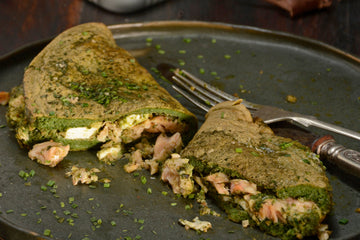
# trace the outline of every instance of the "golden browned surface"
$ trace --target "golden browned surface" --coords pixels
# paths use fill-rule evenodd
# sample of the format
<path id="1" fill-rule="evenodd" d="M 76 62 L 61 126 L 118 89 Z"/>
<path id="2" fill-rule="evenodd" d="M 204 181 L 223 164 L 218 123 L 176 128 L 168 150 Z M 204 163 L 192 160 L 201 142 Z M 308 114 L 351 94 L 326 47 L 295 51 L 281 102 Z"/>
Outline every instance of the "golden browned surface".
<path id="1" fill-rule="evenodd" d="M 260 187 L 274 190 L 303 184 L 323 188 L 329 188 L 329 182 L 325 174 L 324 167 L 318 158 L 309 149 L 290 139 L 276 136 L 268 126 L 259 121 L 254 122 L 249 112 L 243 105 L 238 102 L 224 102 L 216 106 L 209 111 L 205 122 L 188 146 L 182 152 L 182 157 L 194 157 L 205 164 L 212 166 L 217 166 L 223 169 L 228 169 L 234 172 L 239 173 L 242 177 L 255 183 Z"/>
<path id="2" fill-rule="evenodd" d="M 24 81 L 24 88 L 26 99 L 26 106 L 28 117 L 32 119 L 39 117 L 74 118 L 97 119 L 117 119 L 122 116 L 138 110 L 155 109 L 161 112 L 172 111 L 194 117 L 191 113 L 184 108 L 173 98 L 156 82 L 148 71 L 140 65 L 133 56 L 125 50 L 117 46 L 110 31 L 103 23 L 87 23 L 67 30 L 58 36 L 34 58 L 25 72 Z"/>

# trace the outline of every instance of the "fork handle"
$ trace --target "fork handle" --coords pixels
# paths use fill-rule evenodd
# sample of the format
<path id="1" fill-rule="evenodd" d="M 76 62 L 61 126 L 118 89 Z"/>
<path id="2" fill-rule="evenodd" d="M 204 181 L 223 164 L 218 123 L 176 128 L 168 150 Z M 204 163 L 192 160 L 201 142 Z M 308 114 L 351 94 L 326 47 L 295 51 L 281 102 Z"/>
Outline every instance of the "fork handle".
<path id="1" fill-rule="evenodd" d="M 312 150 L 323 158 L 326 158 L 330 162 L 336 165 L 340 168 L 353 175 L 360 178 L 360 152 L 351 149 L 347 149 L 347 148 L 341 145 L 336 143 L 333 137 L 329 135 L 326 135 L 316 140 L 312 146 Z"/>
<path id="2" fill-rule="evenodd" d="M 301 124 L 307 127 L 312 126 L 316 127 L 336 133 L 349 137 L 359 140 L 360 140 L 360 133 L 359 133 L 355 131 L 351 130 L 332 124 L 324 122 L 312 117 L 304 118 L 306 117 L 293 117 L 292 120 Z"/>

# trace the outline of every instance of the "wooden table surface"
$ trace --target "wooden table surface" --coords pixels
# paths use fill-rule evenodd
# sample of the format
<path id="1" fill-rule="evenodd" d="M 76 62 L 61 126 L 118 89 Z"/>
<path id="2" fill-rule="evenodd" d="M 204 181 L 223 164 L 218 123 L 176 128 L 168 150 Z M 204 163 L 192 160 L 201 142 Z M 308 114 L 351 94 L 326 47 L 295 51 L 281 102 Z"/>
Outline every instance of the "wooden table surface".
<path id="1" fill-rule="evenodd" d="M 100 8 L 88 1 L 82 0 L 33 0 L 29 1 L 17 0 L 0 0 L 0 6 L 0 55 L 6 55 L 20 47 L 28 44 L 55 36 L 64 30 L 77 24 L 94 21 L 99 21 L 109 25 L 113 24 L 168 20 L 190 20 L 219 22 L 252 26 L 272 30 L 286 32 L 320 41 L 331 45 L 355 56 L 360 58 L 360 0 L 333 0 L 332 6 L 324 10 L 310 12 L 292 19 L 287 12 L 263 0 L 167 0 L 152 7 L 132 13 L 122 14 L 110 12 Z"/>

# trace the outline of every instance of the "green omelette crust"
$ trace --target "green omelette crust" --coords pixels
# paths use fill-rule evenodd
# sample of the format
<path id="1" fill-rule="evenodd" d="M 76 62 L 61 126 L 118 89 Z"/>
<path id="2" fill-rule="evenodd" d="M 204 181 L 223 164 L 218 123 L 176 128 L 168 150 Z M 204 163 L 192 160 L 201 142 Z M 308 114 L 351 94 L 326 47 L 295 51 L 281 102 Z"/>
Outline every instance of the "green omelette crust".
<path id="1" fill-rule="evenodd" d="M 69 29 L 60 34 L 53 40 L 34 58 L 25 71 L 23 85 L 23 93 L 25 97 L 24 119 L 19 126 L 20 133 L 30 132 L 28 139 L 22 141 L 25 146 L 44 139 L 44 135 L 49 135 L 53 129 L 63 131 L 71 127 L 87 127 L 93 123 L 104 121 L 114 121 L 132 114 L 150 113 L 156 115 L 163 115 L 176 118 L 185 123 L 189 126 L 184 138 L 189 140 L 197 128 L 197 121 L 194 115 L 186 109 L 158 84 L 149 72 L 139 64 L 135 58 L 127 51 L 117 46 L 110 30 L 103 23 L 86 23 Z M 81 148 L 86 148 L 86 142 Z M 13 111 L 14 107 L 8 110 Z"/>
<path id="2" fill-rule="evenodd" d="M 319 158 L 306 147 L 291 139 L 276 136 L 269 127 L 261 121 L 254 122 L 248 110 L 239 102 L 224 102 L 212 108 L 207 115 L 204 123 L 191 141 L 181 153 L 182 157 L 189 158 L 196 172 L 202 176 L 206 176 L 213 173 L 222 172 L 234 179 L 245 179 L 256 184 L 260 194 L 254 196 L 260 207 L 264 198 L 274 198 L 285 199 L 289 197 L 296 199 L 301 199 L 315 202 L 321 210 L 321 215 L 310 213 L 302 218 L 305 222 L 295 222 L 286 224 L 280 223 L 276 224 L 262 223 L 258 224 L 261 229 L 273 235 L 288 239 L 295 238 L 300 232 L 302 236 L 315 234 L 320 223 L 332 207 L 331 187 L 325 173 L 325 168 Z M 236 204 L 232 205 L 213 192 L 211 193 L 233 221 L 240 222 L 249 217 L 246 211 Z"/>

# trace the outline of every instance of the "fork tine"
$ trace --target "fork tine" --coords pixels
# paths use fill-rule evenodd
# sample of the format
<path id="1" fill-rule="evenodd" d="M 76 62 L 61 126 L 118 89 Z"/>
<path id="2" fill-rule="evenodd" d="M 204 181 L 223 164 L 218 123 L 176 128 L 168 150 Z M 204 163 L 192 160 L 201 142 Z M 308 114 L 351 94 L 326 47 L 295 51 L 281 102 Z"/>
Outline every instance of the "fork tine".
<path id="1" fill-rule="evenodd" d="M 213 106 L 223 101 L 223 100 L 218 98 L 215 96 L 210 94 L 202 89 L 201 87 L 194 84 L 186 78 L 180 75 L 175 75 L 174 77 L 173 75 L 173 80 L 179 85 L 183 88 L 190 92 L 198 98 L 209 105 Z"/>
<path id="2" fill-rule="evenodd" d="M 215 102 L 219 103 L 228 100 L 232 101 L 237 99 L 237 98 L 218 89 L 217 88 L 210 85 L 193 75 L 185 70 L 176 69 L 174 73 L 175 75 L 176 76 L 187 82 L 187 84 L 191 85 L 195 85 L 195 83 L 198 88 L 197 89 L 198 91 L 214 100 Z M 211 93 L 213 94 L 209 94 L 209 92 Z"/>
<path id="3" fill-rule="evenodd" d="M 174 85 L 172 87 L 179 93 L 195 105 L 203 110 L 207 112 L 210 110 L 210 107 L 207 106 L 203 104 L 196 100 L 186 92 L 180 88 Z M 191 94 L 195 94 L 194 92 Z"/>
<path id="4" fill-rule="evenodd" d="M 208 84 L 185 70 L 184 70 L 178 68 L 173 71 L 172 79 L 185 90 L 187 91 L 199 99 L 203 101 L 208 105 L 213 106 L 221 102 L 229 100 L 232 101 L 239 99 L 215 87 Z M 243 103 L 248 109 L 251 112 L 258 109 L 258 105 L 243 100 L 242 104 Z M 200 102 L 194 103 L 197 101 L 188 94 L 186 98 L 198 106 L 199 106 Z M 177 90 L 180 89 L 173 86 L 176 91 L 183 95 L 184 91 L 181 92 Z M 205 109 L 205 106 L 203 105 L 202 109 Z"/>

